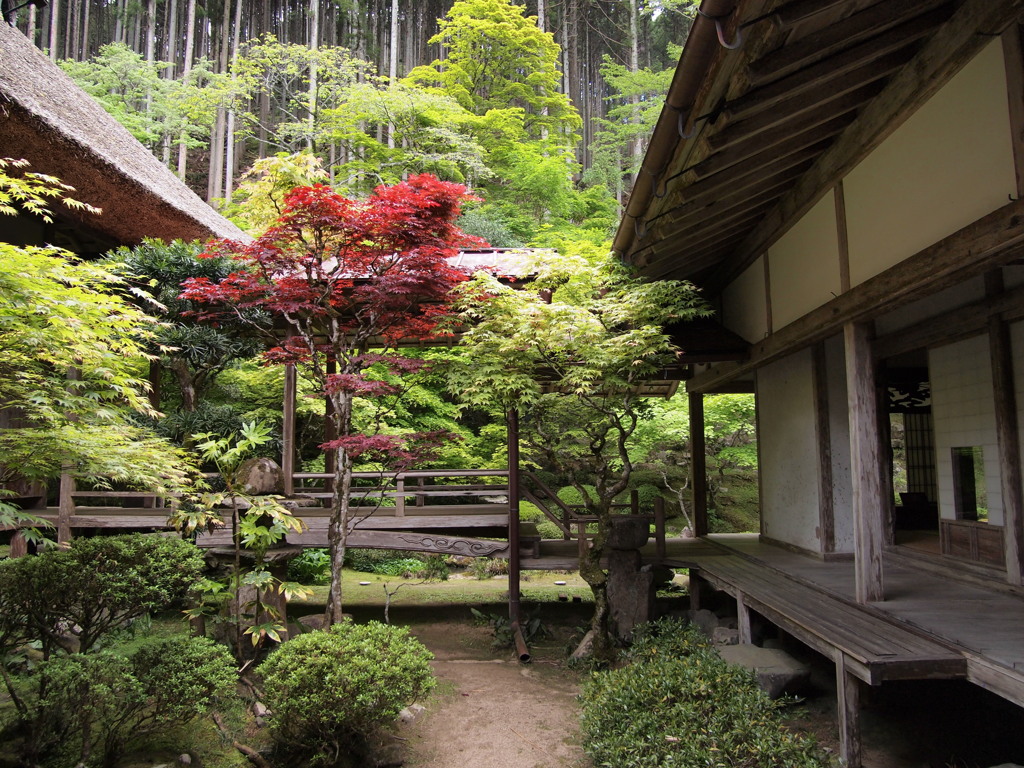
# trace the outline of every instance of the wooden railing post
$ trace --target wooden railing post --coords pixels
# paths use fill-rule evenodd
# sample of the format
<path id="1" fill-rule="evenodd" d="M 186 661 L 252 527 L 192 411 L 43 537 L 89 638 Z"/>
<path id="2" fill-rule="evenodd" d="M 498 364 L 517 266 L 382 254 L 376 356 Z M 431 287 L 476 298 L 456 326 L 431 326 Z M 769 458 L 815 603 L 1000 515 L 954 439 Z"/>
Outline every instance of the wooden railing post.
<path id="1" fill-rule="evenodd" d="M 71 519 L 75 513 L 75 504 L 72 494 L 75 489 L 75 480 L 66 467 L 60 477 L 57 540 L 60 545 L 71 541 Z"/>
<path id="2" fill-rule="evenodd" d="M 665 503 L 664 498 L 659 495 L 655 498 L 654 503 L 655 538 L 656 546 L 656 555 L 659 560 L 664 560 L 666 556 L 665 525 Z"/>
<path id="3" fill-rule="evenodd" d="M 404 479 L 400 475 L 396 480 L 395 513 L 396 516 L 401 517 L 405 516 L 405 499 L 404 492 L 405 486 Z"/>

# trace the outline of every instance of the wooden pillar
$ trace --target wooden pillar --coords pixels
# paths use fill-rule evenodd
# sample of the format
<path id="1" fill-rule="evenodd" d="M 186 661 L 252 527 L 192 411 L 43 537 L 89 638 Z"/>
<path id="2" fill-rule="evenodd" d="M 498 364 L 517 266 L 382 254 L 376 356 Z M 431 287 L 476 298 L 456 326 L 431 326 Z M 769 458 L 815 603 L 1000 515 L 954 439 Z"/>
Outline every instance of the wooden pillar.
<path id="1" fill-rule="evenodd" d="M 818 531 L 820 545 L 822 553 L 831 553 L 835 551 L 835 535 L 831 437 L 826 357 L 824 344 L 819 343 L 812 348 L 813 370 L 813 380 L 815 395 L 815 414 L 818 455 L 819 524 Z"/>
<path id="2" fill-rule="evenodd" d="M 663 497 L 657 496 L 654 501 L 655 542 L 656 550 L 656 556 L 659 561 L 664 561 L 666 556 L 665 525 L 666 518 L 665 507 L 665 501 Z"/>
<path id="3" fill-rule="evenodd" d="M 847 671 L 844 654 L 840 653 L 836 661 L 837 708 L 840 740 L 840 760 L 844 768 L 861 768 L 861 742 L 859 716 L 861 681 Z"/>
<path id="4" fill-rule="evenodd" d="M 61 472 L 58 502 L 58 515 L 57 540 L 60 545 L 70 542 L 72 536 L 71 527 L 71 519 L 75 512 L 75 506 L 72 494 L 75 489 L 75 481 L 69 470 Z"/>
<path id="5" fill-rule="evenodd" d="M 844 328 L 844 332 L 850 427 L 852 492 L 854 535 L 856 598 L 861 603 L 884 600 L 882 553 L 885 537 L 883 521 L 888 500 L 884 498 L 882 479 L 882 461 L 878 425 L 878 401 L 871 341 L 872 329 L 868 323 L 848 323 Z"/>
<path id="6" fill-rule="evenodd" d="M 1021 451 L 1018 425 L 1012 350 L 1008 325 L 997 316 L 989 320 L 989 333 L 996 429 L 1004 516 L 1004 535 L 1007 582 L 1019 586 L 1024 584 L 1024 505 L 1022 501 Z"/>
<path id="7" fill-rule="evenodd" d="M 282 434 L 282 459 L 281 464 L 284 481 L 284 496 L 289 497 L 294 495 L 295 452 L 297 380 L 297 370 L 295 364 L 286 364 L 284 371 L 283 415 Z"/>
<path id="8" fill-rule="evenodd" d="M 741 592 L 736 598 L 737 604 L 737 617 L 738 637 L 740 644 L 752 644 L 752 636 L 750 610 L 745 602 Z"/>
<path id="9" fill-rule="evenodd" d="M 691 469 L 691 486 L 693 490 L 693 519 L 695 536 L 706 536 L 708 532 L 706 455 L 704 410 L 703 395 L 699 393 L 689 392 L 689 414 Z"/>
<path id="10" fill-rule="evenodd" d="M 519 521 L 520 508 L 519 435 L 518 412 L 513 408 L 507 412 L 508 467 L 509 477 L 509 514 L 508 521 L 509 567 L 508 577 L 509 589 L 509 614 L 511 622 L 515 623 L 520 621 L 520 574 Z"/>

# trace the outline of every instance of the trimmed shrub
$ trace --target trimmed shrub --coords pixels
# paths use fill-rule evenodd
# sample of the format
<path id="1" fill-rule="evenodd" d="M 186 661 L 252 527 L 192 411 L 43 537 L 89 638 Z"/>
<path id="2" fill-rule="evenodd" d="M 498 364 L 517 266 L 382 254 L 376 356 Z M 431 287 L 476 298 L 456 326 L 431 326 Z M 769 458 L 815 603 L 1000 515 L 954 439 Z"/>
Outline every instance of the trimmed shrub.
<path id="1" fill-rule="evenodd" d="M 432 654 L 404 628 L 372 622 L 361 625 L 345 622 L 324 631 L 316 631 L 299 636 L 282 645 L 258 668 L 263 677 L 266 702 L 271 711 L 270 728 L 275 741 L 285 751 L 301 753 L 319 764 L 334 765 L 343 754 L 359 751 L 365 738 L 381 725 L 393 720 L 404 707 L 423 697 L 435 684 L 429 664 Z"/>
<path id="2" fill-rule="evenodd" d="M 75 539 L 67 550 L 52 548 L 38 556 L 0 562 L 0 603 L 10 612 L 3 623 L 15 625 L 9 630 L 21 640 L 40 640 L 46 656 L 63 646 L 61 635 L 68 627 L 77 626 L 78 651 L 86 652 L 111 631 L 151 612 L 183 605 L 199 582 L 204 566 L 201 554 L 193 545 L 176 538 L 133 534 Z"/>
<path id="3" fill-rule="evenodd" d="M 56 657 L 43 664 L 36 673 L 46 683 L 37 687 L 45 692 L 39 700 L 39 711 L 58 739 L 67 765 L 86 764 L 115 765 L 131 741 L 141 736 L 186 723 L 206 713 L 220 700 L 233 694 L 236 678 L 233 661 L 227 649 L 206 638 L 179 637 L 171 639 L 145 641 L 131 650 L 110 650 Z"/>
<path id="4" fill-rule="evenodd" d="M 326 585 L 330 583 L 330 557 L 328 549 L 306 549 L 299 555 L 289 562 L 287 574 L 289 580 L 306 585 Z"/>
<path id="5" fill-rule="evenodd" d="M 585 683 L 581 696 L 583 741 L 594 764 L 611 768 L 716 768 L 720 766 L 743 768 L 824 768 L 832 763 L 808 736 L 789 730 L 783 723 L 780 707 L 758 688 L 751 673 L 725 663 L 697 630 L 677 621 L 659 621 L 642 634 L 631 650 L 629 665 L 619 669 L 596 673 Z"/>

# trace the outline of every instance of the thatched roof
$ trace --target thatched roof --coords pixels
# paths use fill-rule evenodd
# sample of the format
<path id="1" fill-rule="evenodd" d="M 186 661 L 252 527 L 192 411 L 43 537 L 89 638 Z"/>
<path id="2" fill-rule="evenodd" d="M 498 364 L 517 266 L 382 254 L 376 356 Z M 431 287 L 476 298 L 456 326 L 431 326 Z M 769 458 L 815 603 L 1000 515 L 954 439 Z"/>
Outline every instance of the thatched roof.
<path id="1" fill-rule="evenodd" d="M 244 237 L 240 231 L 201 200 L 109 114 L 25 38 L 19 30 L 0 23 L 0 156 L 29 160 L 32 171 L 55 176 L 76 188 L 75 198 L 104 209 L 102 215 L 57 211 L 63 220 L 98 243 L 134 245 L 146 237 L 193 240 L 214 237 Z"/>

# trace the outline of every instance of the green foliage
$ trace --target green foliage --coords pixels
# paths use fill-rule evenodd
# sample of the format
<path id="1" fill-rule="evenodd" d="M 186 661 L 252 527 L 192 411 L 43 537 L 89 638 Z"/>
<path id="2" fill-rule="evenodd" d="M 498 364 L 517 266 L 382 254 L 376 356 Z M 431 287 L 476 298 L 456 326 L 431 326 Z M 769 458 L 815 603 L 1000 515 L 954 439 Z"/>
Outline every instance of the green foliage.
<path id="1" fill-rule="evenodd" d="M 328 550 L 317 548 L 307 548 L 298 556 L 290 561 L 288 565 L 288 579 L 306 585 L 326 585 L 330 583 L 330 559 Z M 356 551 L 350 549 L 350 553 Z"/>
<path id="2" fill-rule="evenodd" d="M 46 657 L 65 648 L 67 644 L 62 632 L 69 626 L 77 626 L 77 647 L 80 652 L 89 651 L 113 630 L 153 611 L 183 604 L 197 587 L 204 565 L 201 555 L 192 545 L 174 538 L 134 534 L 75 539 L 67 549 L 49 548 L 41 555 L 0 562 L 0 604 L 6 606 L 2 619 L 5 634 L 14 642 L 39 641 Z"/>
<path id="3" fill-rule="evenodd" d="M 154 413 L 147 399 L 148 384 L 142 374 L 147 345 L 154 339 L 155 319 L 133 307 L 118 294 L 126 286 L 122 278 L 99 265 L 78 261 L 69 253 L 52 248 L 18 247 L 0 242 L 0 390 L 0 407 L 17 407 L 34 426 L 0 432 L 0 451 L 5 464 L 27 477 L 45 479 L 69 470 L 81 479 L 102 484 L 116 481 L 153 490 L 179 489 L 189 484 L 192 461 L 182 452 L 134 424 L 135 417 Z"/>
<path id="4" fill-rule="evenodd" d="M 203 58 L 194 64 L 187 79 L 171 79 L 163 76 L 163 71 L 172 65 L 166 62 L 147 62 L 143 56 L 120 42 L 103 46 L 92 59 L 84 61 L 62 60 L 59 65 L 81 87 L 101 104 L 103 108 L 129 130 L 136 139 L 153 149 L 165 141 L 176 143 L 183 142 L 190 147 L 206 147 L 218 107 L 226 105 L 232 97 L 231 84 L 227 76 L 215 74 L 209 62 Z"/>
<path id="5" fill-rule="evenodd" d="M 373 622 L 363 625 L 343 622 L 326 631 L 317 631 L 302 635 L 281 646 L 259 667 L 264 683 L 266 702 L 272 712 L 270 726 L 273 736 L 282 749 L 313 757 L 318 762 L 331 765 L 340 754 L 359 747 L 361 741 L 378 727 L 394 719 L 402 708 L 422 698 L 435 684 L 429 664 L 432 654 L 405 629 Z"/>
<path id="6" fill-rule="evenodd" d="M 71 198 L 67 193 L 73 192 L 74 188 L 51 176 L 22 170 L 30 166 L 28 160 L 0 157 L 0 215 L 15 216 L 20 210 L 38 216 L 47 222 L 52 222 L 51 201 L 60 203 L 73 210 L 85 211 L 95 214 L 101 213 L 100 209 Z"/>
<path id="7" fill-rule="evenodd" d="M 710 766 L 741 766 L 745 768 L 824 768 L 831 763 L 811 738 L 787 728 L 782 718 L 781 703 L 770 700 L 747 671 L 725 664 L 698 630 L 674 620 L 661 620 L 644 632 L 630 651 L 630 664 L 618 669 L 596 673 L 585 683 L 581 694 L 583 743 L 595 764 L 612 768 L 647 768 L 654 765 L 670 768 L 706 768 Z"/>
<path id="8" fill-rule="evenodd" d="M 512 648 L 515 643 L 511 619 L 503 614 L 490 614 L 471 607 L 470 610 L 476 623 L 480 625 L 488 625 L 492 627 L 494 638 L 493 647 L 498 648 Z M 524 639 L 528 644 L 534 640 L 550 637 L 552 632 L 544 625 L 539 617 L 540 605 L 537 605 L 535 609 L 521 620 L 520 627 Z"/>
<path id="9" fill-rule="evenodd" d="M 38 704 L 54 732 L 60 735 L 61 747 L 68 766 L 79 763 L 113 766 L 130 743 L 139 737 L 159 732 L 170 726 L 185 724 L 205 714 L 221 700 L 233 694 L 236 678 L 232 660 L 226 649 L 205 638 L 178 637 L 171 639 L 149 640 L 128 651 L 112 650 L 54 658 L 40 666 L 34 674 L 46 683 L 38 687 L 45 691 Z"/>

